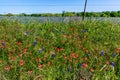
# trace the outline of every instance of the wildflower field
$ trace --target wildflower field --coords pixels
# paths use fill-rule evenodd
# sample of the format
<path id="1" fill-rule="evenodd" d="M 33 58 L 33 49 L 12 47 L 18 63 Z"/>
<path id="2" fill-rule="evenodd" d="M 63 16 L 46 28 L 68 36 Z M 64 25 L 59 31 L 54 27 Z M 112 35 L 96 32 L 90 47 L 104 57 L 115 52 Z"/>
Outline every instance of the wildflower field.
<path id="1" fill-rule="evenodd" d="M 82 22 L 78 21 L 66 22 L 68 23 L 62 22 L 45 22 L 31 21 L 25 24 L 16 19 L 1 19 L 0 22 L 0 80 L 120 80 L 120 26 L 119 24 L 115 24 L 108 21 L 86 21 Z"/>

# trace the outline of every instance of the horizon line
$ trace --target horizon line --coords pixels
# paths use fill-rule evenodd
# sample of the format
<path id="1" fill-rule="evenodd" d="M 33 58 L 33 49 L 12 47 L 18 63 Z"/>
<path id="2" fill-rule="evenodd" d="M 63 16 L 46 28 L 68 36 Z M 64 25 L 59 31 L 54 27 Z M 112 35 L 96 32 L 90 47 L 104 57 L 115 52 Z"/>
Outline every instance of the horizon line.
<path id="1" fill-rule="evenodd" d="M 1 14 L 24 14 L 22 13 L 27 14 L 61 14 L 63 11 L 68 12 L 69 12 L 82 13 L 84 11 L 67 11 L 63 10 L 62 12 L 35 12 L 37 13 L 33 12 L 34 13 L 28 12 L 23 12 L 17 13 L 5 12 L 0 13 Z M 88 12 L 97 12 L 95 13 L 99 12 L 97 13 L 101 12 L 105 12 L 109 11 L 107 12 L 112 12 L 112 11 L 113 10 L 106 10 L 106 11 L 85 11 Z M 120 11 L 120 10 L 114 10 L 113 11 L 113 12 L 117 12 Z"/>

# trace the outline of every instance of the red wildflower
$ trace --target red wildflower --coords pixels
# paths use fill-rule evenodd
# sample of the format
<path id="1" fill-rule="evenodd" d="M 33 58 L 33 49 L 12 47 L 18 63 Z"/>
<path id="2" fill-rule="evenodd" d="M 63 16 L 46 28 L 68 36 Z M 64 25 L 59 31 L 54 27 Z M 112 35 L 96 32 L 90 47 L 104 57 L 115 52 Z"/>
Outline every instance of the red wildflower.
<path id="1" fill-rule="evenodd" d="M 117 53 L 119 53 L 120 51 L 120 49 L 117 48 L 115 51 Z"/>
<path id="2" fill-rule="evenodd" d="M 32 52 L 30 52 L 30 55 L 32 55 Z"/>
<path id="3" fill-rule="evenodd" d="M 39 68 L 40 71 L 44 70 L 42 69 L 44 68 Z"/>
<path id="4" fill-rule="evenodd" d="M 65 54 L 64 59 L 67 59 L 67 56 Z"/>
<path id="5" fill-rule="evenodd" d="M 78 60 L 76 60 L 76 63 L 78 63 Z"/>
<path id="6" fill-rule="evenodd" d="M 71 51 L 70 56 L 73 57 L 74 55 L 73 51 L 72 53 Z"/>
<path id="7" fill-rule="evenodd" d="M 73 37 L 71 36 L 70 34 L 68 37 L 69 39 Z"/>
<path id="8" fill-rule="evenodd" d="M 40 79 L 41 75 L 36 75 L 35 80 L 42 80 Z"/>
<path id="9" fill-rule="evenodd" d="M 19 57 L 22 58 L 23 54 L 19 54 Z"/>
<path id="10" fill-rule="evenodd" d="M 64 51 L 64 48 L 59 49 L 62 51 Z"/>
<path id="11" fill-rule="evenodd" d="M 87 63 L 83 63 L 83 67 L 86 68 L 88 68 L 88 64 Z"/>
<path id="12" fill-rule="evenodd" d="M 34 59 L 37 61 L 35 62 L 41 62 L 41 59 L 39 58 Z"/>
<path id="13" fill-rule="evenodd" d="M 84 57 L 83 60 L 85 61 L 89 58 L 86 57 Z"/>
<path id="14" fill-rule="evenodd" d="M 44 54 L 44 58 L 47 58 L 46 54 Z"/>
<path id="15" fill-rule="evenodd" d="M 16 60 L 17 58 L 14 56 L 10 56 L 10 60 L 11 62 Z"/>
<path id="16" fill-rule="evenodd" d="M 106 61 L 106 64 L 110 64 L 109 61 Z"/>
<path id="17" fill-rule="evenodd" d="M 51 62 L 48 62 L 48 65 L 51 65 Z"/>
<path id="18" fill-rule="evenodd" d="M 94 68 L 91 68 L 90 71 L 93 72 L 94 72 Z"/>
<path id="19" fill-rule="evenodd" d="M 25 47 L 23 50 L 24 55 L 25 53 L 26 55 L 27 50 Z"/>
<path id="20" fill-rule="evenodd" d="M 45 62 L 46 58 L 46 57 L 44 57 L 43 59 Z"/>
<path id="21" fill-rule="evenodd" d="M 20 60 L 19 65 L 22 66 L 24 65 L 24 61 L 22 60 Z"/>
<path id="22" fill-rule="evenodd" d="M 4 69 L 5 71 L 9 71 L 10 70 L 10 66 L 5 66 Z"/>
<path id="23" fill-rule="evenodd" d="M 4 48 L 4 46 L 0 46 L 0 48 Z"/>
<path id="24" fill-rule="evenodd" d="M 28 74 L 32 74 L 33 72 L 34 71 L 30 70 L 29 69 Z"/>
<path id="25" fill-rule="evenodd" d="M 78 54 L 73 55 L 76 57 L 74 58 L 78 58 Z"/>
<path id="26" fill-rule="evenodd" d="M 43 64 L 43 67 L 46 67 L 46 64 Z"/>
<path id="27" fill-rule="evenodd" d="M 82 76 L 80 79 L 81 80 L 83 80 Z"/>
<path id="28" fill-rule="evenodd" d="M 2 62 L 2 60 L 0 60 L 0 65 Z"/>
<path id="29" fill-rule="evenodd" d="M 38 64 L 38 66 L 40 69 L 43 65 L 42 64 Z"/>
<path id="30" fill-rule="evenodd" d="M 16 45 L 20 46 L 22 43 L 20 42 L 16 42 Z"/>
<path id="31" fill-rule="evenodd" d="M 56 51 L 59 52 L 64 50 L 64 48 L 58 48 L 60 47 L 56 48 Z"/>
<path id="32" fill-rule="evenodd" d="M 58 51 L 56 52 L 60 52 L 60 48 L 55 49 Z"/>
<path id="33" fill-rule="evenodd" d="M 85 50 L 85 48 L 83 47 L 81 47 L 84 52 Z"/>
<path id="34" fill-rule="evenodd" d="M 74 60 L 71 59 L 68 61 L 72 62 Z"/>

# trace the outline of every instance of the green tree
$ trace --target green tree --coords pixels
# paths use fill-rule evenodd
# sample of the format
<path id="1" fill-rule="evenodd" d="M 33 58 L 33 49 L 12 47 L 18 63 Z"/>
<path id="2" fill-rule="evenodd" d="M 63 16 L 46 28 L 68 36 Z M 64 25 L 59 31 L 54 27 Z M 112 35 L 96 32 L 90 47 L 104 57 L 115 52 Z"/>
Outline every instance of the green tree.
<path id="1" fill-rule="evenodd" d="M 11 13 L 9 13 L 7 14 L 5 15 L 10 17 L 11 16 L 15 16 Z"/>
<path id="2" fill-rule="evenodd" d="M 3 16 L 1 13 L 0 16 Z"/>
<path id="3" fill-rule="evenodd" d="M 117 17 L 118 15 L 118 13 L 114 11 L 113 10 L 110 14 L 111 17 Z"/>
<path id="4" fill-rule="evenodd" d="M 107 12 L 102 12 L 108 16 L 106 17 L 110 17 L 110 11 L 105 11 Z"/>
<path id="5" fill-rule="evenodd" d="M 118 15 L 119 18 L 120 16 L 120 11 L 117 11 Z"/>
<path id="6" fill-rule="evenodd" d="M 58 17 L 62 17 L 62 14 L 54 14 L 54 16 Z"/>
<path id="7" fill-rule="evenodd" d="M 28 15 L 24 13 L 20 13 L 22 14 L 19 14 L 19 16 L 26 16 Z"/>
<path id="8" fill-rule="evenodd" d="M 102 12 L 101 17 L 107 17 L 107 16 L 104 12 L 103 14 Z"/>

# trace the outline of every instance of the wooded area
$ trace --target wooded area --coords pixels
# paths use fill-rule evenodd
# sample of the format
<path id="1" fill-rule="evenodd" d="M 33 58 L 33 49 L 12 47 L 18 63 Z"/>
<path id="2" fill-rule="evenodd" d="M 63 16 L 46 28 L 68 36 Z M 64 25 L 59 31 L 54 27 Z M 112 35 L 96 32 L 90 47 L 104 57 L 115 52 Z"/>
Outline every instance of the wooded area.
<path id="1" fill-rule="evenodd" d="M 55 14 L 51 13 L 42 13 L 38 14 L 40 13 L 28 14 L 24 13 L 18 14 L 14 14 L 10 13 L 6 14 L 0 14 L 0 16 L 28 16 L 41 17 L 74 17 L 74 16 L 78 17 L 82 17 L 83 16 L 83 12 L 70 12 L 64 11 L 61 13 L 53 13 Z M 120 17 L 120 11 L 105 11 L 103 12 L 86 12 L 86 17 Z"/>

